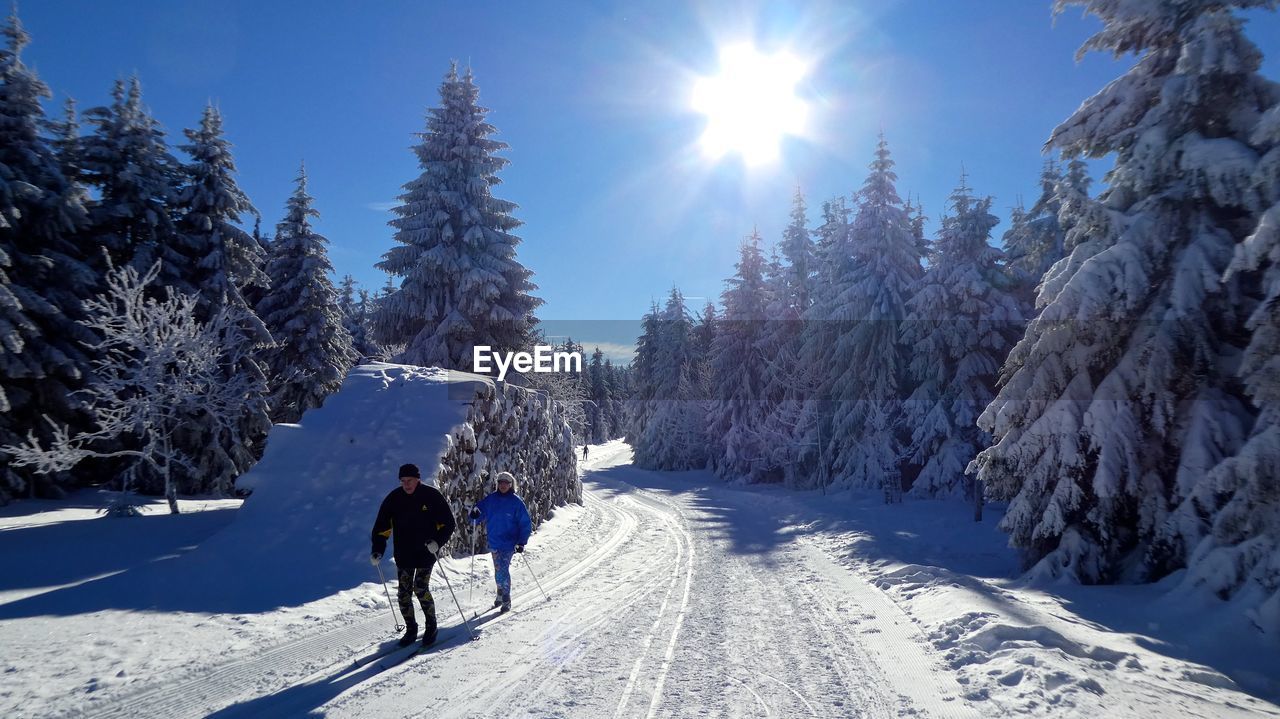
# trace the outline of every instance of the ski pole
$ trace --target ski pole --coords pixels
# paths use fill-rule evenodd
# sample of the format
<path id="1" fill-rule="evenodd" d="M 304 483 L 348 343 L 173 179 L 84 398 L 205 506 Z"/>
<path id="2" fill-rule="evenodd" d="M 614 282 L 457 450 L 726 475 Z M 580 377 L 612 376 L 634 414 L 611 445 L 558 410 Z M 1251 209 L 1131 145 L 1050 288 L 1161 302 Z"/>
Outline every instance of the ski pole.
<path id="1" fill-rule="evenodd" d="M 468 630 L 470 636 L 473 641 L 477 638 L 469 623 L 452 588 L 451 583 L 448 578 L 447 573 L 442 567 L 441 573 L 445 580 L 448 588 L 463 621 Z"/>
<path id="2" fill-rule="evenodd" d="M 395 623 L 395 632 L 402 632 L 406 627 L 400 623 L 398 616 L 396 613 L 387 588 L 385 577 L 381 569 L 380 564 L 374 566 L 377 570 L 379 575 L 387 597 L 390 609 L 393 615 L 393 620 Z"/>
<path id="3" fill-rule="evenodd" d="M 471 560 L 469 574 L 470 587 L 469 590 L 469 606 L 474 606 L 473 602 L 475 583 L 476 583 L 474 573 L 475 555 L 476 533 L 479 525 L 472 525 L 471 538 Z"/>
<path id="4" fill-rule="evenodd" d="M 522 551 L 521 554 L 525 559 L 526 566 L 530 573 L 533 577 L 537 585 L 544 595 L 544 598 L 549 601 L 549 596 L 542 587 L 536 575 L 532 569 L 526 554 Z"/>

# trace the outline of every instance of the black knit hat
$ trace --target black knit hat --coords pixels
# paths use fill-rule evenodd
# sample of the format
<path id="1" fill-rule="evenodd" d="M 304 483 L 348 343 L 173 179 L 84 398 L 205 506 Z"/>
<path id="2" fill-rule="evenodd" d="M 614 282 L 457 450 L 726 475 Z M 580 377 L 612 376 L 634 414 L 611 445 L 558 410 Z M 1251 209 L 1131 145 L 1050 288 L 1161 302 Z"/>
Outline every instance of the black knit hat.
<path id="1" fill-rule="evenodd" d="M 421 476 L 418 467 L 413 464 L 405 464 L 400 467 L 398 477 L 411 477 L 420 478 Z"/>

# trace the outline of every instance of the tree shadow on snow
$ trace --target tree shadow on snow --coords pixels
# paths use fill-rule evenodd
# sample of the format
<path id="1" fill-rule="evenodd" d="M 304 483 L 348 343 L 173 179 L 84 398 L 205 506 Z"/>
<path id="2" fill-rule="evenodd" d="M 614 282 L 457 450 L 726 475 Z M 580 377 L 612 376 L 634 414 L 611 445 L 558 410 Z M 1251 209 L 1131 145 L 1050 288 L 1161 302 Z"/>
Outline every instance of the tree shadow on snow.
<path id="1" fill-rule="evenodd" d="M 368 540 L 361 536 L 342 556 L 319 550 L 306 536 L 280 536 L 251 544 L 217 530 L 227 526 L 235 511 L 215 510 L 200 513 L 121 519 L 88 520 L 0 533 L 3 561 L 12 571 L 3 572 L 8 588 L 47 586 L 116 573 L 0 605 L 0 619 L 77 615 L 106 610 L 248 614 L 265 612 L 288 606 L 299 606 L 379 578 L 368 562 Z M 395 565 L 385 561 L 382 568 L 389 582 L 395 581 Z M 86 525 L 110 525 L 110 532 L 91 532 Z"/>
<path id="2" fill-rule="evenodd" d="M 230 508 L 175 515 L 167 514 L 125 518 L 106 517 L 72 520 L 14 528 L 0 532 L 0 592 L 66 585 L 107 574 L 130 570 L 184 554 L 208 537 L 229 524 L 235 515 L 235 510 Z M 7 608 L 0 606 L 0 614 Z"/>
<path id="3" fill-rule="evenodd" d="M 725 486 L 706 471 L 660 472 L 638 469 L 628 464 L 590 472 L 583 480 L 601 497 L 630 496 L 634 501 L 647 503 L 660 510 L 670 510 L 662 502 L 635 491 L 644 490 L 659 497 L 668 496 L 679 499 L 698 511 L 687 520 L 715 536 L 728 541 L 731 551 L 742 554 L 767 555 L 793 540 L 787 518 L 749 501 L 726 501 Z"/>
<path id="4" fill-rule="evenodd" d="M 1026 611 L 1003 590 L 982 579 L 1009 579 L 1018 573 L 1017 559 L 1006 547 L 1007 538 L 996 529 L 1003 507 L 999 505 L 988 506 L 983 523 L 972 522 L 972 509 L 967 503 L 953 500 L 911 500 L 887 506 L 878 492 L 838 491 L 827 493 L 791 490 L 777 485 L 732 485 L 705 471 L 657 472 L 622 466 L 590 473 L 583 479 L 603 495 L 633 493 L 637 489 L 677 498 L 694 510 L 687 520 L 729 543 L 731 551 L 765 556 L 808 535 L 825 542 L 823 548 L 837 560 L 878 565 L 916 565 L 933 578 L 971 588 L 1008 613 L 1032 621 Z"/>
<path id="5" fill-rule="evenodd" d="M 1234 614 L 1218 600 L 1170 591 L 1180 579 L 1176 575 L 1157 585 L 1082 586 L 1073 584 L 1032 585 L 1021 579 L 1018 555 L 1007 547 L 1007 536 L 997 528 L 1005 505 L 987 505 L 983 522 L 973 522 L 971 505 L 964 501 L 907 499 L 901 504 L 886 505 L 878 492 L 849 490 L 828 493 L 790 490 L 776 485 L 733 486 L 704 471 L 656 472 L 624 466 L 589 473 L 584 479 L 601 496 L 637 494 L 636 489 L 677 498 L 693 510 L 687 520 L 728 541 L 733 552 L 765 554 L 811 535 L 827 553 L 843 563 L 871 565 L 882 589 L 895 585 L 908 594 L 936 582 L 964 587 L 1017 623 L 1036 627 L 1043 619 L 1017 596 L 1029 590 L 1054 596 L 1069 612 L 1052 612 L 1058 619 L 1102 631 L 1131 635 L 1135 644 L 1161 655 L 1210 667 L 1214 672 L 1189 671 L 1182 681 L 1220 687 L 1232 685 L 1267 702 L 1280 700 L 1280 685 L 1274 670 L 1280 650 L 1259 632 L 1249 630 L 1241 612 Z"/>

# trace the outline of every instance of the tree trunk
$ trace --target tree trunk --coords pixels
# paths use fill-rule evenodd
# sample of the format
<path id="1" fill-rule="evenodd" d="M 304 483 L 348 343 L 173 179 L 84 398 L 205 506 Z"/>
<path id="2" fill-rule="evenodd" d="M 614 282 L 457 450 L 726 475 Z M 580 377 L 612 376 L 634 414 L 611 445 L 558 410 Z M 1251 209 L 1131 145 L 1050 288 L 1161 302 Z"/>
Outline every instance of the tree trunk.
<path id="1" fill-rule="evenodd" d="M 972 481 L 972 488 L 974 507 L 974 522 L 981 522 L 983 518 L 984 493 L 982 485 L 976 477 Z"/>
<path id="2" fill-rule="evenodd" d="M 171 478 L 168 452 L 169 446 L 167 438 L 164 443 L 165 456 L 164 477 L 165 496 L 168 503 L 171 514 L 180 514 L 176 499 L 176 491 Z"/>

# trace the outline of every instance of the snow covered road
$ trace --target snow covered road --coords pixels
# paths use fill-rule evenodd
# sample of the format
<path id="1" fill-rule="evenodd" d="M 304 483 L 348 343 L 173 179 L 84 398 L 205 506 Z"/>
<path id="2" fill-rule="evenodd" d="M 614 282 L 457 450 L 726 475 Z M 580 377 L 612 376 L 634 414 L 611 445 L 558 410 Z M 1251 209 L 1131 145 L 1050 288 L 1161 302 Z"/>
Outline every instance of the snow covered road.
<path id="1" fill-rule="evenodd" d="M 678 481 L 630 467 L 630 448 L 617 442 L 586 464 L 587 511 L 606 518 L 607 540 L 570 581 L 557 578 L 549 601 L 543 599 L 526 567 L 512 566 L 518 590 L 514 614 L 484 625 L 482 638 L 420 657 L 362 683 L 321 708 L 327 716 L 352 717 L 452 716 L 621 717 L 712 716 L 977 716 L 960 698 L 960 686 L 929 655 L 910 621 L 879 592 L 804 543 L 789 541 L 766 507 L 712 501 L 706 493 L 680 492 Z M 541 567 L 535 536 L 533 567 Z"/>
<path id="2" fill-rule="evenodd" d="M 656 473 L 633 468 L 629 446 L 616 442 L 594 448 L 584 465 L 585 505 L 563 507 L 533 535 L 527 555 L 513 563 L 514 611 L 480 616 L 478 641 L 469 641 L 444 576 L 469 617 L 487 608 L 493 595 L 488 558 L 445 560 L 431 582 L 442 629 L 436 647 L 399 665 L 376 661 L 353 665 L 395 645 L 384 589 L 372 580 L 313 594 L 320 598 L 260 610 L 183 598 L 168 610 L 138 588 L 177 582 L 186 564 L 163 559 L 217 528 L 226 520 L 189 514 L 145 544 L 146 553 L 119 557 L 120 575 L 67 584 L 75 573 L 33 573 L 0 598 L 0 643 L 4 648 L 0 709 L 2 716 L 183 717 L 799 717 L 1154 716 L 1280 716 L 1276 705 L 1244 692 L 1218 670 L 1176 657 L 1177 646 L 1105 626 L 1114 613 L 1075 614 L 1059 597 L 981 573 L 984 551 L 1004 551 L 945 502 L 897 514 L 873 497 L 803 495 L 775 488 L 736 488 L 699 473 Z M 91 543 L 110 522 L 39 526 L 41 542 Z M 39 549 L 23 536 L 35 515 L 0 535 L 16 558 Z M 374 574 L 361 560 L 360 577 Z"/>

